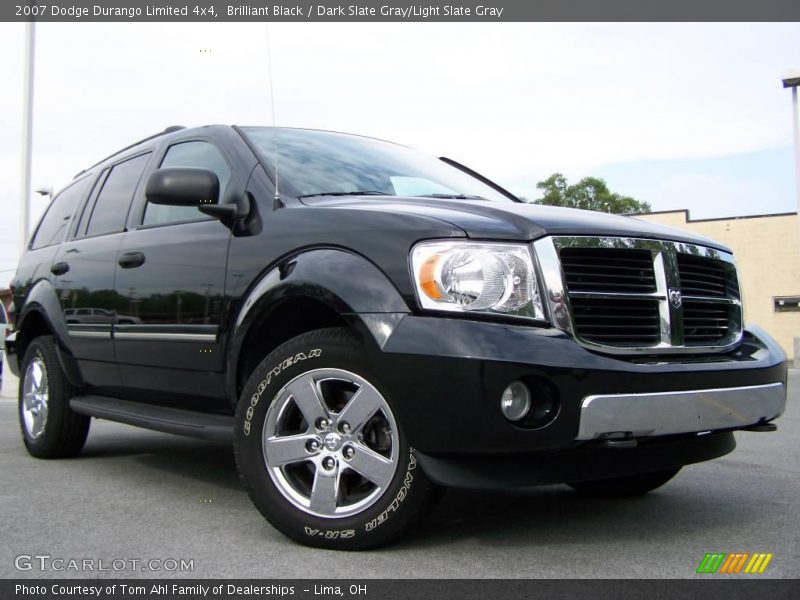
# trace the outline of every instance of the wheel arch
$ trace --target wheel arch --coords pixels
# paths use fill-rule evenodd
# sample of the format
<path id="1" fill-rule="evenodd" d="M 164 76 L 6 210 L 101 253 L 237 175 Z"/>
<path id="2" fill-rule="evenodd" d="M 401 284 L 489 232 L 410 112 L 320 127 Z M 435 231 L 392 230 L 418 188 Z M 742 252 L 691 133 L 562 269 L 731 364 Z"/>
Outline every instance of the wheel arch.
<path id="1" fill-rule="evenodd" d="M 37 337 L 44 335 L 52 335 L 55 339 L 58 358 L 67 379 L 73 386 L 80 387 L 84 383 L 77 363 L 72 355 L 68 333 L 61 309 L 56 290 L 50 281 L 42 279 L 32 287 L 16 321 L 15 327 L 17 331 L 15 346 L 15 351 L 21 366 L 27 348 L 31 341 Z"/>
<path id="2" fill-rule="evenodd" d="M 342 326 L 350 328 L 367 344 L 382 347 L 396 323 L 410 310 L 399 292 L 384 273 L 364 257 L 339 248 L 317 248 L 287 257 L 260 277 L 243 299 L 230 332 L 226 374 L 226 390 L 234 406 L 250 373 L 268 354 L 282 343 L 300 334 L 320 328 Z"/>

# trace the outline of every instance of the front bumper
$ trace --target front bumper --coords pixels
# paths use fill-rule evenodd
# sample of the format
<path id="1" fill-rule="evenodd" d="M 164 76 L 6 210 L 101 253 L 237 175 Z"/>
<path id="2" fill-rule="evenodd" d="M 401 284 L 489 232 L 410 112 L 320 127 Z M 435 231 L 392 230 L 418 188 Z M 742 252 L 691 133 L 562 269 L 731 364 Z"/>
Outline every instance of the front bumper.
<path id="1" fill-rule="evenodd" d="M 701 436 L 659 437 L 649 438 L 630 448 L 618 448 L 601 445 L 597 442 L 584 444 L 564 451 L 506 455 L 474 456 L 435 456 L 418 453 L 417 458 L 422 468 L 431 480 L 442 486 L 472 489 L 507 489 L 549 484 L 576 482 L 613 478 L 673 468 L 718 458 L 734 450 L 736 445 L 733 432 L 719 432 Z"/>
<path id="2" fill-rule="evenodd" d="M 755 326 L 747 329 L 739 346 L 728 353 L 693 356 L 613 356 L 588 350 L 559 330 L 464 319 L 406 315 L 386 315 L 384 319 L 373 315 L 367 326 L 379 341 L 370 357 L 413 447 L 423 454 L 437 458 L 562 452 L 581 446 L 590 438 L 651 436 L 657 438 L 673 434 L 740 429 L 779 416 L 785 405 L 786 355 L 767 334 Z M 521 378 L 534 390 L 534 402 L 545 394 L 555 399 L 558 408 L 556 417 L 545 426 L 533 429 L 518 426 L 503 418 L 498 402 L 507 384 Z"/>

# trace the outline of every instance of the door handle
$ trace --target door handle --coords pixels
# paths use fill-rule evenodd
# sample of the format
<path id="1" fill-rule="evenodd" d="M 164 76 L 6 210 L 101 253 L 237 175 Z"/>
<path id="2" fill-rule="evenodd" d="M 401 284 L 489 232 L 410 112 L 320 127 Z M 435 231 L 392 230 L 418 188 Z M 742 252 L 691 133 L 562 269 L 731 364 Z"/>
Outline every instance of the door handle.
<path id="1" fill-rule="evenodd" d="M 127 252 L 118 259 L 118 263 L 120 267 L 125 268 L 133 268 L 141 266 L 145 261 L 145 255 L 140 252 Z"/>
<path id="2" fill-rule="evenodd" d="M 69 266 L 67 262 L 57 262 L 52 265 L 50 269 L 51 273 L 57 276 L 63 275 L 69 271 Z"/>

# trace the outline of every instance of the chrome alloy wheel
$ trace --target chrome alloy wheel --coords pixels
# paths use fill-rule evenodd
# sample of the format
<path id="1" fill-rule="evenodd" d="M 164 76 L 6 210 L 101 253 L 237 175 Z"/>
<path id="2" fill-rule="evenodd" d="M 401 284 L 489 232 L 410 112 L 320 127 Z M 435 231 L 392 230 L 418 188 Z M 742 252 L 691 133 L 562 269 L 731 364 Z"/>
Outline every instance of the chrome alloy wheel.
<path id="1" fill-rule="evenodd" d="M 22 407 L 23 421 L 26 435 L 31 439 L 37 439 L 42 435 L 47 421 L 48 411 L 48 380 L 46 366 L 41 357 L 37 356 L 29 363 L 24 376 L 23 385 Z"/>
<path id="2" fill-rule="evenodd" d="M 395 420 L 387 402 L 374 386 L 358 375 L 341 369 L 318 369 L 300 375 L 281 388 L 266 414 L 262 442 L 266 466 L 272 480 L 285 498 L 302 511 L 320 517 L 339 518 L 357 514 L 377 501 L 392 481 L 398 464 L 400 442 Z"/>

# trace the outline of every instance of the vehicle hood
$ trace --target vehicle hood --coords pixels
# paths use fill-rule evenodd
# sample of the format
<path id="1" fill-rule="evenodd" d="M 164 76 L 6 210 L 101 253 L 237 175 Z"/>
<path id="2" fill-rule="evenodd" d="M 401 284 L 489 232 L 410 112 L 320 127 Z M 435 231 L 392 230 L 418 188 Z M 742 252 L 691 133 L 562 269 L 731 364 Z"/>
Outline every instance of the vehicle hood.
<path id="1" fill-rule="evenodd" d="M 510 202 L 506 203 L 477 200 L 456 200 L 376 196 L 359 196 L 355 197 L 321 197 L 304 199 L 303 203 L 311 206 L 363 211 L 397 213 L 407 215 L 419 215 L 444 221 L 463 230 L 468 237 L 477 239 L 532 240 L 548 235 L 583 235 L 614 236 L 659 239 L 698 244 L 730 252 L 729 248 L 708 238 L 678 229 L 648 222 L 637 218 L 584 210 Z"/>

